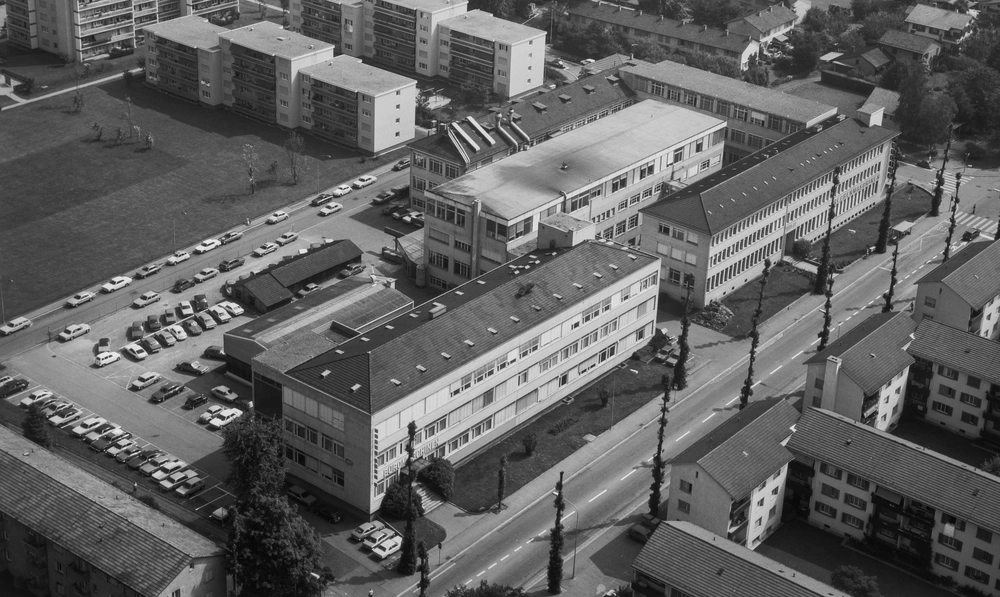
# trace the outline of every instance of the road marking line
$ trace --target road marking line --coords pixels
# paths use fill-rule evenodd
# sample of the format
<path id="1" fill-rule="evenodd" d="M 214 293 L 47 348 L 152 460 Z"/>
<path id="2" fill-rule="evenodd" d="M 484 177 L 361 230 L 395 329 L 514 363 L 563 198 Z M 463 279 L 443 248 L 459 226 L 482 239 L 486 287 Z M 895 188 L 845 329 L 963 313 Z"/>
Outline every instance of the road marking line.
<path id="1" fill-rule="evenodd" d="M 726 403 L 726 406 L 728 406 L 739 399 L 740 397 L 738 396 Z"/>
<path id="2" fill-rule="evenodd" d="M 497 564 L 495 561 L 493 564 L 489 566 L 487 570 L 489 570 L 495 567 Z"/>
<path id="3" fill-rule="evenodd" d="M 816 339 L 809 345 L 814 345 L 818 343 L 819 341 L 818 337 L 817 339 Z"/>
<path id="4" fill-rule="evenodd" d="M 446 571 L 455 566 L 454 562 L 450 564 L 441 569 L 437 570 L 432 573 L 430 577 L 433 579 L 442 574 Z"/>
<path id="5" fill-rule="evenodd" d="M 678 437 L 675 441 L 675 443 L 680 441 L 685 437 L 691 433 L 690 431 L 686 431 L 682 436 Z"/>
<path id="6" fill-rule="evenodd" d="M 752 384 L 751 388 L 753 388 L 762 383 L 759 379 L 758 381 L 753 384 Z"/>
<path id="7" fill-rule="evenodd" d="M 800 350 L 799 352 L 795 354 L 792 358 L 793 359 L 803 354 L 804 352 L 804 350 Z"/>
<path id="8" fill-rule="evenodd" d="M 607 492 L 607 489 L 605 489 L 595 496 L 589 500 L 588 499 L 588 503 L 590 503 L 597 499 L 602 495 Z"/>
<path id="9" fill-rule="evenodd" d="M 470 579 L 464 582 L 463 585 L 467 585 L 471 583 L 474 580 L 470 578 Z"/>
<path id="10" fill-rule="evenodd" d="M 912 271 L 909 275 L 913 275 L 919 271 L 920 270 L 916 269 Z"/>
<path id="11" fill-rule="evenodd" d="M 543 530 L 537 535 L 535 536 L 539 536 L 539 537 L 543 535 L 547 532 L 547 530 Z"/>
<path id="12" fill-rule="evenodd" d="M 563 521 L 570 517 L 573 513 L 574 512 L 569 512 L 560 520 Z"/>
<path id="13" fill-rule="evenodd" d="M 485 574 L 486 570 L 484 570 L 477 574 L 477 578 Z"/>
<path id="14" fill-rule="evenodd" d="M 521 550 L 523 547 L 524 546 L 519 546 L 514 550 L 515 554 L 516 552 Z"/>
<path id="15" fill-rule="evenodd" d="M 702 423 L 704 423 L 711 419 L 711 418 L 715 416 L 716 413 L 712 413 L 706 418 L 702 420 Z"/>
<path id="16" fill-rule="evenodd" d="M 847 317 L 844 321 L 845 322 L 850 320 L 853 317 L 853 313 L 852 315 Z"/>
<path id="17" fill-rule="evenodd" d="M 778 371 L 783 366 L 781 365 L 780 365 L 771 371 L 769 375 L 772 375 Z"/>
<path id="18" fill-rule="evenodd" d="M 502 562 L 510 557 L 510 555 L 508 554 L 501 558 L 500 562 Z"/>
<path id="19" fill-rule="evenodd" d="M 620 479 L 620 481 L 624 481 L 625 479 L 637 471 L 634 468 L 633 470 Z"/>

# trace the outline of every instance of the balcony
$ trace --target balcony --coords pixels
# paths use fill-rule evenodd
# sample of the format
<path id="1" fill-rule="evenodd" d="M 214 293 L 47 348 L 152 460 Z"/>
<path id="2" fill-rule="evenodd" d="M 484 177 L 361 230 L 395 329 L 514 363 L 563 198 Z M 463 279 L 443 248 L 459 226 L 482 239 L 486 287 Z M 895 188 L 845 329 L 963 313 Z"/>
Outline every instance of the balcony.
<path id="1" fill-rule="evenodd" d="M 44 572 L 47 572 L 48 566 L 47 556 L 43 555 L 39 557 L 33 556 L 28 557 L 27 560 L 28 568 Z"/>
<path id="2" fill-rule="evenodd" d="M 905 535 L 912 539 L 925 542 L 931 542 L 931 527 L 924 525 L 924 523 L 914 523 L 912 519 L 908 519 L 905 523 L 899 525 L 898 530 L 901 534 Z"/>
<path id="3" fill-rule="evenodd" d="M 751 499 L 751 495 L 749 494 L 743 498 L 732 502 L 731 507 L 730 514 L 730 518 L 733 519 L 733 517 L 746 510 L 750 504 Z"/>
<path id="4" fill-rule="evenodd" d="M 743 512 L 734 519 L 731 519 L 727 532 L 730 536 L 739 531 L 739 530 L 747 525 L 748 519 L 746 512 Z"/>
<path id="5" fill-rule="evenodd" d="M 46 540 L 41 537 L 28 535 L 24 537 L 24 542 L 27 554 L 32 557 L 44 557 L 47 553 L 46 544 Z"/>
<path id="6" fill-rule="evenodd" d="M 878 413 L 877 408 L 874 412 L 868 416 L 863 417 L 860 421 L 864 425 L 874 427 L 877 421 L 878 417 Z"/>
<path id="7" fill-rule="evenodd" d="M 121 2 L 121 0 L 95 0 L 91 2 L 81 2 L 77 5 L 79 10 L 90 10 L 98 8 L 112 5 Z"/>
<path id="8" fill-rule="evenodd" d="M 258 64 L 269 68 L 273 74 L 275 62 L 275 58 L 237 45 L 231 45 L 231 53 L 235 59 L 244 60 L 252 64 Z"/>
<path id="9" fill-rule="evenodd" d="M 88 24 L 98 20 L 111 18 L 126 15 L 130 16 L 133 9 L 130 4 L 126 3 L 121 5 L 116 5 L 108 10 L 89 11 L 86 13 L 80 13 L 78 23 L 80 25 Z"/>
<path id="10" fill-rule="evenodd" d="M 78 582 L 72 584 L 72 595 L 79 597 L 89 597 L 92 593 L 88 582 Z"/>
<path id="11" fill-rule="evenodd" d="M 46 585 L 37 578 L 32 578 L 26 585 L 27 590 L 36 597 L 47 597 L 51 594 L 47 585 Z"/>
<path id="12" fill-rule="evenodd" d="M 239 72 L 233 72 L 233 79 L 234 83 L 238 81 L 240 83 L 267 93 L 274 93 L 275 89 L 275 81 L 257 77 Z"/>
<path id="13" fill-rule="evenodd" d="M 80 581 L 84 581 L 83 584 L 87 585 L 86 581 L 90 578 L 90 566 L 84 562 L 75 560 L 67 566 L 69 571 L 69 575 Z"/>
<path id="14" fill-rule="evenodd" d="M 935 509 L 920 507 L 911 504 L 904 509 L 904 513 L 909 517 L 918 521 L 921 521 L 932 526 L 935 522 Z"/>
<path id="15" fill-rule="evenodd" d="M 234 60 L 232 64 L 234 71 L 250 74 L 268 79 L 273 82 L 275 79 L 275 71 L 273 67 L 269 68 L 262 67 L 257 64 L 250 62 L 245 62 L 238 60 Z"/>

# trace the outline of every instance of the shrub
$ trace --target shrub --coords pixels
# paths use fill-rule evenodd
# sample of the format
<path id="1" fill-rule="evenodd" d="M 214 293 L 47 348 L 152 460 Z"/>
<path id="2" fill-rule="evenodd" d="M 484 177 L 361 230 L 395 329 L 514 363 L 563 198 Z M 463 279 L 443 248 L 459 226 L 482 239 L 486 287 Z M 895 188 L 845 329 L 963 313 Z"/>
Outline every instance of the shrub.
<path id="1" fill-rule="evenodd" d="M 532 433 L 529 433 L 522 438 L 522 443 L 526 454 L 529 456 L 533 455 L 538 443 L 538 439 L 536 434 Z"/>
<path id="2" fill-rule="evenodd" d="M 599 391 L 599 398 L 602 404 L 602 408 L 606 408 L 610 402 L 611 397 L 611 393 L 606 387 L 602 387 Z"/>
<path id="3" fill-rule="evenodd" d="M 147 494 L 138 497 L 139 501 L 144 503 L 151 508 L 155 510 L 160 510 L 159 505 L 157 501 L 154 496 Z"/>
<path id="4" fill-rule="evenodd" d="M 657 351 L 664 347 L 667 343 L 666 337 L 661 328 L 656 328 L 652 337 L 650 341 L 650 345 L 654 351 Z"/>
<path id="5" fill-rule="evenodd" d="M 418 475 L 419 480 L 427 484 L 434 490 L 446 499 L 450 499 L 453 493 L 454 477 L 454 469 L 452 463 L 446 459 L 440 458 L 435 460 L 429 465 L 420 471 Z"/>
<path id="6" fill-rule="evenodd" d="M 795 241 L 792 247 L 792 255 L 798 259 L 805 260 L 810 257 L 812 250 L 812 244 L 803 238 Z"/>
<path id="7" fill-rule="evenodd" d="M 982 159 L 986 157 L 986 149 L 981 145 L 977 143 L 973 142 L 968 142 L 965 146 L 965 150 L 968 155 L 969 159 L 974 159 L 978 160 Z"/>
<path id="8" fill-rule="evenodd" d="M 387 490 L 382 502 L 381 509 L 386 516 L 402 519 L 407 518 L 407 485 L 396 480 Z M 424 515 L 424 509 L 421 498 L 414 489 L 412 496 L 411 506 L 414 517 L 419 517 Z"/>
<path id="9" fill-rule="evenodd" d="M 567 429 L 578 421 L 578 419 L 573 417 L 567 417 L 559 421 L 548 430 L 548 433 L 552 435 L 557 435 L 563 431 Z"/>

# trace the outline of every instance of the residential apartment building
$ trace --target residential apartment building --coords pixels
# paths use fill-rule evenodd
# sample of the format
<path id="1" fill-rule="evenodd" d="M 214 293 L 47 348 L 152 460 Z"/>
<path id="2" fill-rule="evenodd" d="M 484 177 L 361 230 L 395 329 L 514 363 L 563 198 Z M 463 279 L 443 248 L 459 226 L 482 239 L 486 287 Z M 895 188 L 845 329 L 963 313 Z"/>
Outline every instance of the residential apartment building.
<path id="1" fill-rule="evenodd" d="M 48 0 L 7 0 L 7 12 L 10 43 L 22 49 L 40 49 L 79 62 L 106 56 L 112 51 L 132 49 L 142 45 L 144 27 L 184 16 L 198 16 L 204 18 L 239 11 L 238 0 Z"/>
<path id="2" fill-rule="evenodd" d="M 254 119 L 288 128 L 297 128 L 301 123 L 303 96 L 302 92 L 303 82 L 299 72 L 302 68 L 331 60 L 334 56 L 334 46 L 284 29 L 279 24 L 264 21 L 245 27 L 219 33 L 223 68 L 222 84 L 223 90 L 223 105 L 234 112 Z"/>
<path id="3" fill-rule="evenodd" d="M 538 241 L 546 247 L 527 254 L 351 339 L 339 343 L 316 335 L 273 347 L 253 359 L 255 409 L 284 421 L 288 472 L 366 517 L 377 511 L 386 490 L 406 463 L 407 424 L 416 423 L 415 455 L 419 459 L 434 455 L 458 463 L 611 370 L 651 337 L 656 318 L 658 258 L 608 241 L 590 241 L 565 249 L 555 236 Z"/>
<path id="4" fill-rule="evenodd" d="M 222 53 L 218 35 L 227 29 L 208 22 L 200 17 L 188 16 L 145 27 L 143 51 L 145 55 L 146 85 L 188 100 L 211 106 L 219 106 L 223 103 L 222 68 Z"/>
<path id="5" fill-rule="evenodd" d="M 687 521 L 748 549 L 754 549 L 781 525 L 786 468 L 793 457 L 784 447 L 792 433 L 800 413 L 788 402 L 780 398 L 752 402 L 672 459 L 670 463 L 670 497 L 666 520 Z"/>
<path id="6" fill-rule="evenodd" d="M 1000 573 L 997 566 L 1000 550 L 1000 478 L 838 414 L 810 407 L 805 409 L 787 446 L 796 458 L 789 466 L 788 495 L 812 524 L 839 536 L 874 542 L 883 549 L 892 550 L 898 558 L 928 572 L 953 579 L 960 586 L 969 586 L 989 596 L 1000 596 Z"/>
<path id="7" fill-rule="evenodd" d="M 731 58 L 744 70 L 749 68 L 749 58 L 759 52 L 760 43 L 751 36 L 665 18 L 654 14 L 634 10 L 614 4 L 593 0 L 568 9 L 568 22 L 585 28 L 593 23 L 609 27 L 635 39 L 657 42 L 666 52 L 703 53 Z"/>
<path id="8" fill-rule="evenodd" d="M 758 11 L 749 15 L 731 20 L 726 23 L 726 30 L 732 34 L 745 35 L 760 43 L 764 47 L 776 38 L 780 40 L 786 39 L 784 34 L 790 32 L 799 18 L 795 11 L 783 4 L 779 3 Z"/>
<path id="9" fill-rule="evenodd" d="M 725 167 L 720 173 L 684 187 L 643 210 L 642 247 L 647 251 L 665 256 L 661 280 L 661 291 L 681 302 L 687 294 L 683 282 L 687 273 L 694 277 L 692 300 L 697 309 L 734 291 L 761 273 L 765 258 L 775 263 L 796 239 L 816 240 L 826 232 L 834 173 L 839 171 L 839 183 L 836 189 L 834 229 L 843 226 L 878 203 L 883 196 L 892 142 L 899 132 L 879 126 L 881 109 L 864 122 L 840 115 L 786 137 L 760 151 Z"/>
<path id="10" fill-rule="evenodd" d="M 837 108 L 768 88 L 747 83 L 734 84 L 733 79 L 670 61 L 664 61 L 657 64 L 634 61 L 619 70 L 622 81 L 642 99 L 651 98 L 702 112 L 727 121 L 724 161 L 727 165 L 798 131 L 815 125 L 836 115 Z"/>
<path id="11" fill-rule="evenodd" d="M 716 597 L 734 595 L 815 597 L 848 597 L 848 595 L 795 570 L 785 564 L 770 559 L 688 522 L 672 521 L 660 524 L 632 563 L 635 574 L 633 585 L 647 595 L 662 595 L 666 597 Z"/>
<path id="12" fill-rule="evenodd" d="M 914 359 L 907 350 L 913 340 L 916 324 L 907 313 L 891 313 L 873 314 L 807 360 L 807 377 L 803 404 L 832 411 L 883 431 L 892 430 L 902 414 L 909 372 Z"/>
<path id="13" fill-rule="evenodd" d="M 291 28 L 309 37 L 334 45 L 337 53 L 358 57 L 363 55 L 364 12 L 365 4 L 363 0 L 295 0 L 290 3 L 289 9 Z"/>
<path id="14" fill-rule="evenodd" d="M 5 427 L 0 427 L 0 550 L 0 570 L 26 583 L 26 590 L 37 597 L 72 595 L 166 597 L 221 597 L 227 593 L 225 549 L 137 500 L 135 496 L 100 480 Z"/>
<path id="15" fill-rule="evenodd" d="M 932 39 L 915 33 L 895 30 L 889 30 L 877 41 L 878 47 L 894 59 L 903 59 L 916 62 L 926 69 L 930 68 L 932 60 L 940 54 L 942 49 L 941 45 Z"/>
<path id="16" fill-rule="evenodd" d="M 917 281 L 917 294 L 914 304 L 913 318 L 917 321 L 928 319 L 993 340 L 1000 338 L 1000 266 L 1000 242 L 972 242 L 955 254 L 946 262 L 940 264 Z"/>
<path id="17" fill-rule="evenodd" d="M 904 23 L 906 31 L 935 41 L 948 51 L 957 53 L 961 44 L 972 34 L 974 18 L 970 15 L 917 3 L 909 8 Z"/>
<path id="18" fill-rule="evenodd" d="M 541 30 L 496 17 L 481 10 L 473 10 L 440 22 L 439 74 L 444 75 L 457 84 L 470 80 L 489 89 L 500 97 L 506 99 L 542 86 L 544 75 L 545 43 L 546 32 Z"/>
<path id="19" fill-rule="evenodd" d="M 635 95 L 614 72 L 607 75 L 584 77 L 570 84 L 515 102 L 505 112 L 499 111 L 488 117 L 478 120 L 471 117 L 438 126 L 438 132 L 410 143 L 410 195 L 413 206 L 425 210 L 425 192 L 445 182 L 498 161 L 536 144 L 611 115 L 635 103 Z"/>
<path id="20" fill-rule="evenodd" d="M 948 326 L 934 320 L 924 319 L 917 328 L 914 340 L 908 350 L 916 361 L 911 370 L 907 401 L 930 422 L 938 424 L 948 430 L 972 438 L 979 438 L 994 445 L 1000 444 L 1000 343 Z"/>
<path id="21" fill-rule="evenodd" d="M 301 68 L 303 94 L 300 121 L 302 128 L 330 141 L 369 154 L 377 155 L 405 144 L 413 139 L 415 126 L 416 81 L 412 79 L 362 63 L 360 58 L 342 55 L 319 64 Z"/>
<path id="22" fill-rule="evenodd" d="M 467 0 L 365 0 L 364 23 L 363 56 L 370 59 L 377 65 L 393 70 L 416 74 L 420 77 L 434 77 L 439 75 L 439 53 L 442 49 L 440 24 L 444 21 L 467 12 Z"/>
<path id="23" fill-rule="evenodd" d="M 563 212 L 597 225 L 596 236 L 625 244 L 637 244 L 641 223 L 639 208 L 652 202 L 671 180 L 698 179 L 720 170 L 725 123 L 713 117 L 663 103 L 647 100 L 582 128 L 571 131 L 489 166 L 465 174 L 426 191 L 426 224 L 424 228 L 424 257 L 428 283 L 444 289 L 462 283 L 502 264 L 534 246 L 541 220 Z"/>

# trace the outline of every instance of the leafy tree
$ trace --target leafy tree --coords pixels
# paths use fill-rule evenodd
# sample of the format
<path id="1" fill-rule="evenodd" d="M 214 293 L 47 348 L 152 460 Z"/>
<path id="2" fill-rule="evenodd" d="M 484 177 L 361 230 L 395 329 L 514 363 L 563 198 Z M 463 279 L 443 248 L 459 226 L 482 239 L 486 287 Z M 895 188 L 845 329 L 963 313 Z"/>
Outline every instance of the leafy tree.
<path id="1" fill-rule="evenodd" d="M 822 53 L 823 46 L 822 37 L 815 33 L 806 32 L 798 36 L 792 49 L 789 54 L 797 71 L 802 72 L 808 72 L 813 70 L 819 62 L 819 58 Z"/>
<path id="2" fill-rule="evenodd" d="M 792 255 L 796 258 L 802 260 L 808 259 L 810 257 L 812 250 L 812 244 L 808 241 L 804 239 L 798 239 L 793 243 L 792 250 Z"/>
<path id="3" fill-rule="evenodd" d="M 818 7 L 811 7 L 806 13 L 801 24 L 808 31 L 820 33 L 825 32 L 830 20 L 830 14 L 825 10 Z"/>
<path id="4" fill-rule="evenodd" d="M 909 76 L 914 69 L 919 68 L 913 61 L 905 60 L 896 60 L 891 63 L 882 74 L 879 80 L 879 86 L 894 91 L 899 91 L 904 80 Z"/>
<path id="5" fill-rule="evenodd" d="M 607 407 L 611 401 L 612 395 L 611 391 L 606 387 L 601 387 L 599 391 L 599 399 L 603 408 Z"/>
<path id="6" fill-rule="evenodd" d="M 471 79 L 467 79 L 462 82 L 460 87 L 465 95 L 465 99 L 467 103 L 478 103 L 484 107 L 489 100 L 492 92 L 490 88 Z"/>
<path id="7" fill-rule="evenodd" d="M 979 468 L 989 474 L 1000 477 L 1000 455 L 993 455 L 985 460 Z"/>
<path id="8" fill-rule="evenodd" d="M 824 320 L 822 328 L 818 336 L 820 340 L 816 351 L 822 351 L 827 347 L 830 335 L 832 322 L 832 301 L 833 291 L 832 291 L 834 279 L 832 277 L 828 277 L 826 285 L 827 289 L 825 294 L 826 300 L 824 308 Z"/>
<path id="9" fill-rule="evenodd" d="M 283 145 L 289 164 L 293 185 L 297 184 L 300 173 L 301 164 L 304 158 L 304 153 L 305 145 L 303 136 L 293 130 Z"/>
<path id="10" fill-rule="evenodd" d="M 522 444 L 524 448 L 526 455 L 530 457 L 534 452 L 537 447 L 538 441 L 537 435 L 533 433 L 527 433 L 522 439 Z"/>
<path id="11" fill-rule="evenodd" d="M 428 553 L 424 542 L 420 541 L 417 546 L 417 554 L 420 562 L 418 568 L 420 575 L 420 579 L 418 582 L 418 587 L 420 591 L 419 597 L 427 597 L 427 590 L 430 585 L 430 568 L 428 560 Z"/>
<path id="12" fill-rule="evenodd" d="M 679 391 L 687 388 L 687 371 L 686 367 L 690 351 L 689 344 L 690 314 L 690 297 L 694 282 L 694 276 L 690 274 L 685 274 L 684 280 L 686 288 L 686 294 L 683 308 L 682 329 L 679 341 L 679 352 L 677 362 L 674 367 L 673 374 L 673 388 Z"/>
<path id="13" fill-rule="evenodd" d="M 22 423 L 22 430 L 24 437 L 37 444 L 46 448 L 51 447 L 52 443 L 47 424 L 46 418 L 42 412 L 42 408 L 37 402 L 29 406 Z"/>
<path id="14" fill-rule="evenodd" d="M 480 585 L 471 587 L 465 586 L 457 586 L 450 589 L 445 593 L 445 597 L 525 597 L 524 589 L 504 585 L 492 584 L 488 584 L 486 580 L 482 580 Z"/>
<path id="15" fill-rule="evenodd" d="M 421 498 L 415 491 L 406 484 L 398 480 L 390 484 L 386 491 L 381 504 L 381 509 L 386 515 L 406 520 L 410 515 L 411 512 L 414 517 L 421 517 L 425 513 Z"/>
<path id="16" fill-rule="evenodd" d="M 762 314 L 762 307 L 765 289 L 770 273 L 771 262 L 770 259 L 765 259 L 761 281 L 757 307 L 752 318 L 750 335 L 752 339 L 748 365 L 748 370 L 740 397 L 740 405 L 739 409 L 742 410 L 748 405 L 749 400 L 753 393 L 753 379 L 755 359 L 760 337 L 758 329 L 759 320 Z"/>
<path id="17" fill-rule="evenodd" d="M 650 347 L 655 351 L 657 351 L 664 347 L 667 343 L 667 339 L 661 328 L 657 327 L 650 341 Z"/>
<path id="18" fill-rule="evenodd" d="M 666 462 L 662 458 L 663 443 L 667 421 L 668 403 L 670 399 L 670 393 L 669 384 L 666 384 L 667 388 L 662 399 L 661 410 L 657 438 L 657 449 L 653 459 L 651 491 L 648 504 L 651 517 L 658 518 L 659 508 L 661 500 L 661 489 L 663 482 Z"/>
<path id="19" fill-rule="evenodd" d="M 562 521 L 565 504 L 562 493 L 563 489 L 563 473 L 560 471 L 560 478 L 556 485 L 556 495 L 554 503 L 556 510 L 555 524 L 550 533 L 550 548 L 549 561 L 547 570 L 548 592 L 552 594 L 561 593 L 561 584 L 563 573 L 563 561 L 561 552 L 563 544 L 562 529 L 563 531 Z"/>
<path id="20" fill-rule="evenodd" d="M 845 565 L 837 568 L 833 571 L 831 579 L 831 584 L 834 588 L 844 592 L 854 597 L 881 597 L 876 577 L 865 575 L 862 569 L 855 566 Z"/>
<path id="21" fill-rule="evenodd" d="M 706 25 L 717 28 L 724 29 L 727 22 L 742 16 L 744 9 L 742 5 L 735 0 L 688 0 L 688 6 L 692 18 L 697 24 Z"/>
<path id="22" fill-rule="evenodd" d="M 281 496 L 285 477 L 283 451 L 284 441 L 280 424 L 273 420 L 261 417 L 243 416 L 230 425 L 224 428 L 222 450 L 229 464 L 229 473 L 225 481 L 238 500 L 247 500 L 256 496 Z"/>
<path id="23" fill-rule="evenodd" d="M 414 504 L 421 502 L 420 496 L 414 494 L 413 483 L 414 478 L 413 467 L 413 462 L 415 439 L 417 429 L 415 422 L 411 421 L 408 425 L 407 458 L 406 466 L 407 470 L 407 492 L 406 525 L 400 552 L 400 558 L 396 568 L 400 574 L 407 575 L 413 574 L 416 570 L 416 536 L 414 526 L 416 515 Z M 419 508 L 422 510 L 422 503 Z"/>
<path id="24" fill-rule="evenodd" d="M 429 485 L 446 499 L 450 499 L 453 493 L 454 479 L 454 467 L 450 460 L 443 458 L 438 458 L 433 460 L 430 464 L 420 471 L 418 478 Z"/>
<path id="25" fill-rule="evenodd" d="M 902 130 L 911 130 L 919 126 L 920 111 L 923 100 L 926 95 L 927 83 L 927 77 L 925 71 L 921 68 L 908 68 L 906 73 L 901 78 L 897 88 L 900 98 L 896 113 L 895 118 Z"/>
<path id="26" fill-rule="evenodd" d="M 830 195 L 830 205 L 827 216 L 828 220 L 827 230 L 824 240 L 821 260 L 818 266 L 816 278 L 813 291 L 814 294 L 822 294 L 825 288 L 827 279 L 831 273 L 831 247 L 830 247 L 833 223 L 836 215 L 836 196 L 840 180 L 840 166 L 836 166 L 834 170 Z"/>
<path id="27" fill-rule="evenodd" d="M 657 63 L 667 59 L 668 53 L 658 43 L 649 38 L 640 38 L 630 44 L 633 54 L 636 58 L 650 62 Z"/>
<path id="28" fill-rule="evenodd" d="M 738 79 L 743 75 L 739 64 L 736 59 L 718 55 L 712 55 L 701 52 L 695 52 L 688 54 L 674 54 L 668 57 L 668 58 L 689 66 L 731 78 Z M 675 60 L 675 57 L 683 58 L 680 60 Z"/>
<path id="29" fill-rule="evenodd" d="M 505 496 L 506 474 L 506 468 L 508 460 L 506 454 L 502 454 L 499 461 L 498 478 L 498 510 L 503 510 L 503 500 Z"/>
<path id="30" fill-rule="evenodd" d="M 124 100 L 121 104 L 121 108 L 120 119 L 125 120 L 128 126 L 129 139 L 131 138 L 136 126 L 133 118 L 132 109 L 132 103 L 130 97 L 126 96 Z"/>
<path id="31" fill-rule="evenodd" d="M 904 23 L 905 17 L 904 13 L 897 11 L 893 12 L 877 11 L 867 16 L 863 21 L 859 30 L 866 44 L 872 45 L 876 44 L 883 35 L 890 30 L 901 29 Z"/>
<path id="32" fill-rule="evenodd" d="M 130 69 L 124 69 L 122 75 L 123 73 L 123 79 L 125 83 L 126 87 L 130 87 L 134 79 L 134 75 Z"/>
<path id="33" fill-rule="evenodd" d="M 977 28 L 962 44 L 962 54 L 967 57 L 984 64 L 989 62 L 991 58 L 1000 46 L 1000 29 L 995 27 L 983 26 L 982 19 L 977 17 Z"/>
<path id="34" fill-rule="evenodd" d="M 958 192 L 961 184 L 962 172 L 955 173 L 956 181 L 956 190 L 952 200 L 950 222 L 948 233 L 945 240 L 946 244 L 943 255 L 943 262 L 947 262 L 950 257 L 951 244 L 957 224 L 956 220 L 957 214 L 957 209 L 959 202 Z"/>
<path id="35" fill-rule="evenodd" d="M 870 15 L 878 12 L 879 8 L 877 0 L 852 0 L 850 7 L 851 9 L 851 13 L 855 21 L 862 22 Z"/>
<path id="36" fill-rule="evenodd" d="M 883 212 L 878 231 L 878 235 L 875 246 L 875 251 L 880 254 L 884 254 L 887 250 L 888 240 L 891 223 L 891 212 L 893 195 L 895 191 L 896 175 L 897 168 L 895 167 L 897 148 L 894 142 L 890 148 L 891 156 L 890 171 L 889 173 L 890 183 L 886 198 Z"/>
<path id="37" fill-rule="evenodd" d="M 893 311 L 893 304 L 892 304 L 895 286 L 897 282 L 897 277 L 898 271 L 897 267 L 899 248 L 899 244 L 897 243 L 894 248 L 892 268 L 890 274 L 890 283 L 887 291 L 883 296 L 885 303 L 882 310 L 882 313 L 888 313 Z"/>
<path id="38" fill-rule="evenodd" d="M 956 104 L 958 118 L 976 132 L 993 132 L 1000 129 L 1000 72 L 990 67 L 980 66 L 953 75 L 950 82 L 949 91 Z"/>
<path id="39" fill-rule="evenodd" d="M 250 194 L 255 194 L 256 186 L 255 175 L 258 169 L 257 163 L 259 158 L 254 145 L 248 143 L 243 145 L 242 155 L 242 159 L 247 176 L 250 190 Z"/>

